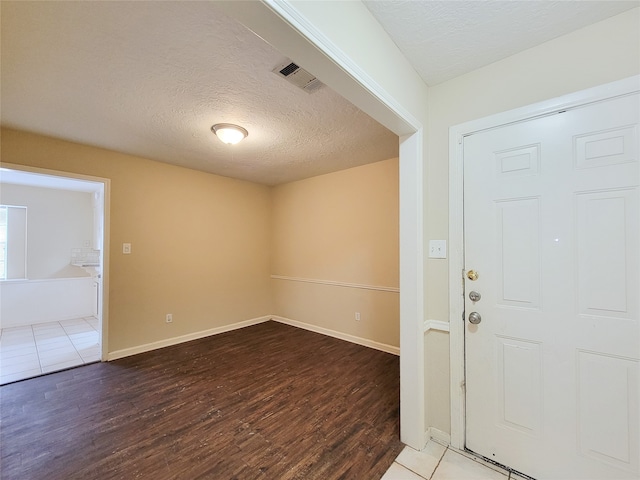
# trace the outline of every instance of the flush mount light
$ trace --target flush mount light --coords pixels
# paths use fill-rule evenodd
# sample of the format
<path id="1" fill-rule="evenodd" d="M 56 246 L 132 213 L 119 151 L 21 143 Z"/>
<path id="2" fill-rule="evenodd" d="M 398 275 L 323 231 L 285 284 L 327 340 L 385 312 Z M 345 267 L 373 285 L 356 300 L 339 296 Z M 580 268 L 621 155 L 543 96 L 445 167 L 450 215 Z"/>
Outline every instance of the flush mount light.
<path id="1" fill-rule="evenodd" d="M 221 141 L 227 144 L 236 144 L 248 136 L 247 130 L 237 125 L 226 123 L 212 125 L 211 129 L 217 136 Z"/>

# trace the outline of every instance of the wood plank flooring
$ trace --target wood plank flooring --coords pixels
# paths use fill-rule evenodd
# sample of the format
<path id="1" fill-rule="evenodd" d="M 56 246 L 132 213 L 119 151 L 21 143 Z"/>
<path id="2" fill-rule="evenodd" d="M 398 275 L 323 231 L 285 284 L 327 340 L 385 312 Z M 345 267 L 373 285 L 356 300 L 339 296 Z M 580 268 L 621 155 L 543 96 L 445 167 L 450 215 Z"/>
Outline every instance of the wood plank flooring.
<path id="1" fill-rule="evenodd" d="M 115 361 L 85 366 L 0 387 L 0 477 L 4 480 L 23 479 L 220 479 L 305 479 L 380 479 L 402 449 L 399 439 L 399 357 L 274 322 L 266 323 Z"/>

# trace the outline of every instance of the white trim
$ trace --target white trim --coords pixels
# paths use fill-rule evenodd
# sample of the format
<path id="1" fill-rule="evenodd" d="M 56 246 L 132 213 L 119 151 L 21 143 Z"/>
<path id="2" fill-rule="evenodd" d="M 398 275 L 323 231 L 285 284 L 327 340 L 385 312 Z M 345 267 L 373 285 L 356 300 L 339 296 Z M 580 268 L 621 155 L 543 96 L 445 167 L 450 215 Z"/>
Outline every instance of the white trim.
<path id="1" fill-rule="evenodd" d="M 400 355 L 400 349 L 394 346 L 359 337 L 314 325 L 278 316 L 270 316 L 271 320 L 299 328 L 318 333 L 353 343 L 378 350 L 395 355 Z"/>
<path id="2" fill-rule="evenodd" d="M 501 127 L 506 125 L 530 120 L 537 117 L 541 117 L 562 111 L 634 93 L 640 91 L 640 74 L 627 78 L 576 92 L 559 97 L 503 112 L 467 122 L 451 127 L 450 132 L 450 145 L 452 139 L 459 137 L 460 140 L 469 135 L 482 131 Z"/>
<path id="3" fill-rule="evenodd" d="M 270 320 L 272 316 L 265 316 L 239 322 L 232 324 L 213 328 L 180 336 L 128 348 L 111 352 L 107 355 L 107 360 L 110 361 L 170 346 L 234 330 L 259 324 Z"/>
<path id="4" fill-rule="evenodd" d="M 423 325 L 424 333 L 430 332 L 428 331 L 433 330 L 444 332 L 450 332 L 450 327 L 449 322 L 445 321 L 437 320 L 425 320 Z"/>
<path id="5" fill-rule="evenodd" d="M 272 280 L 273 279 L 291 281 L 326 285 L 344 287 L 360 289 L 392 292 L 399 293 L 399 288 L 394 287 L 380 286 L 361 284 L 357 284 L 327 280 L 293 277 L 278 275 L 271 275 Z"/>
<path id="6" fill-rule="evenodd" d="M 436 441 L 436 442 L 446 446 L 450 446 L 450 434 L 434 427 L 429 427 L 425 433 L 425 443 L 430 440 Z"/>
<path id="7" fill-rule="evenodd" d="M 619 96 L 626 95 L 640 91 L 640 74 L 625 79 L 566 95 L 557 98 L 497 114 L 451 127 L 449 133 L 449 252 L 450 256 L 449 265 L 450 343 L 451 446 L 460 450 L 465 449 L 465 400 L 464 387 L 465 383 L 464 362 L 464 322 L 462 318 L 464 310 L 464 289 L 462 274 L 465 268 L 464 260 L 463 213 L 463 142 L 458 141 L 464 137 L 480 131 L 519 122 Z"/>
<path id="8" fill-rule="evenodd" d="M 93 176 L 79 173 L 62 171 L 28 165 L 10 163 L 6 162 L 2 162 L 1 168 L 11 170 L 17 170 L 30 173 L 67 178 L 92 182 L 98 184 L 103 184 L 111 182 L 109 178 Z"/>
<path id="9" fill-rule="evenodd" d="M 262 0 L 268 6 L 302 35 L 322 50 L 324 54 L 332 60 L 360 85 L 362 86 L 381 102 L 398 117 L 409 124 L 410 128 L 417 131 L 422 127 L 421 123 L 377 82 L 325 35 L 293 6 L 290 0 Z"/>
<path id="10" fill-rule="evenodd" d="M 457 127 L 450 129 L 449 148 L 450 165 L 449 174 L 449 304 L 450 316 L 449 320 L 450 328 L 450 406 L 451 428 L 450 445 L 463 450 L 465 443 L 464 430 L 465 426 L 464 353 L 464 281 L 462 276 L 464 267 L 463 198 L 463 138 Z"/>
<path id="11" fill-rule="evenodd" d="M 64 277 L 51 278 L 37 279 L 30 279 L 26 278 L 14 279 L 0 280 L 0 283 L 10 283 L 14 284 L 23 283 L 31 283 L 29 284 L 38 283 L 42 283 L 59 282 L 72 280 L 87 279 L 92 279 L 93 277 L 88 274 L 84 276 Z M 71 318 L 77 318 L 76 316 Z"/>
<path id="12" fill-rule="evenodd" d="M 24 277 L 10 278 L 6 278 L 8 271 L 8 265 L 9 265 L 7 253 L 9 249 L 5 248 L 4 269 L 3 273 L 5 277 L 0 279 L 0 284 L 5 282 L 24 281 L 28 281 L 27 274 L 28 263 L 27 261 L 29 232 L 28 234 L 29 214 L 28 207 L 21 205 L 13 205 L 5 203 L 0 203 L 0 207 L 7 209 L 9 208 L 16 209 L 23 209 L 25 222 L 24 229 L 24 259 L 22 267 L 22 271 L 24 272 Z M 0 181 L 4 182 L 2 174 L 0 175 Z M 15 261 L 10 263 L 14 265 Z M 9 213 L 7 210 L 7 216 Z M 8 222 L 8 216 L 6 221 Z M 7 233 L 9 230 L 7 227 Z"/>
<path id="13" fill-rule="evenodd" d="M 426 423 L 426 405 L 423 320 L 425 304 L 424 299 L 424 214 L 424 131 L 421 127 L 414 135 L 401 138 L 400 149 L 400 277 L 400 372 L 400 433 L 402 442 L 417 450 L 424 449 L 424 431 Z"/>

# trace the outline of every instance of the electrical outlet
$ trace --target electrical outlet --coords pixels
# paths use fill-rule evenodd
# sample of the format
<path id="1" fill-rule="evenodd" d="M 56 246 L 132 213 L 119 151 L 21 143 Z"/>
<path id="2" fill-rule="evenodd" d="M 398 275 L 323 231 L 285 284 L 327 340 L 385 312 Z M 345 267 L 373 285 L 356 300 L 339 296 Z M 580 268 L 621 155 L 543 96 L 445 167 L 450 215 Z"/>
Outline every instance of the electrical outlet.
<path id="1" fill-rule="evenodd" d="M 166 323 L 172 323 L 173 321 L 172 313 L 171 315 L 170 313 L 166 315 Z"/>
<path id="2" fill-rule="evenodd" d="M 355 319 L 356 321 L 360 321 L 361 320 L 361 316 L 360 312 L 355 312 Z"/>
<path id="3" fill-rule="evenodd" d="M 131 254 L 131 243 L 123 243 L 123 254 Z"/>

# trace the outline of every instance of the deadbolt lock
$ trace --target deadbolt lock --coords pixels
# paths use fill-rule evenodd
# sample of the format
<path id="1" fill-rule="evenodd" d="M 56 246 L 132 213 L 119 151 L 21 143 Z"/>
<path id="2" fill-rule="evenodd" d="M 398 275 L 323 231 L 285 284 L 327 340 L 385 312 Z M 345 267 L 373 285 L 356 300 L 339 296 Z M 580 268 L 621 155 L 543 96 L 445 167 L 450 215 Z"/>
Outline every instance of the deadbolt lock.
<path id="1" fill-rule="evenodd" d="M 469 270 L 466 275 L 469 280 L 473 281 L 477 280 L 479 276 L 477 272 L 474 270 Z"/>
<path id="2" fill-rule="evenodd" d="M 481 295 L 480 293 L 475 291 L 471 291 L 469 294 L 469 297 L 471 301 L 476 302 L 480 300 L 481 299 Z"/>

